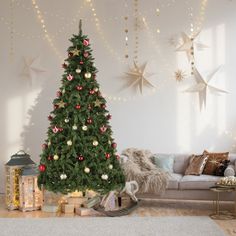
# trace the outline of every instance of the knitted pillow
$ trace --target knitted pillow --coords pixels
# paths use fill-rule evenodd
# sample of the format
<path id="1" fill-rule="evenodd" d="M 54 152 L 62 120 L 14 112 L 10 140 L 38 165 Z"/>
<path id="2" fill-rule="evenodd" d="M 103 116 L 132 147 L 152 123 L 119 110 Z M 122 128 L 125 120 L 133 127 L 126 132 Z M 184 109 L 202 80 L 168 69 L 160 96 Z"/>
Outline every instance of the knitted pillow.
<path id="1" fill-rule="evenodd" d="M 185 172 L 185 175 L 201 175 L 206 163 L 208 159 L 208 155 L 204 154 L 200 155 L 193 155 L 190 157 L 189 164 Z"/>
<path id="2" fill-rule="evenodd" d="M 209 156 L 207 162 L 203 171 L 203 174 L 210 175 L 215 175 L 216 170 L 218 165 L 219 165 L 221 161 L 228 160 L 229 158 L 229 152 L 217 153 L 211 153 L 205 150 L 203 153 Z"/>

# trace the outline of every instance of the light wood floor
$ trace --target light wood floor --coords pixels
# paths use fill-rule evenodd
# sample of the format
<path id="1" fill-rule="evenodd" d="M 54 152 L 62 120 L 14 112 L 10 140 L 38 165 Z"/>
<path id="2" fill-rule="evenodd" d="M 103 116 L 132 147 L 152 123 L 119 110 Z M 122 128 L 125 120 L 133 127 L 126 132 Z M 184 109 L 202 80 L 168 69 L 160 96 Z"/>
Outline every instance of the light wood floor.
<path id="1" fill-rule="evenodd" d="M 209 216 L 210 213 L 212 213 L 212 203 L 210 202 L 187 201 L 159 200 L 154 200 L 149 199 L 145 200 L 141 200 L 140 207 L 130 214 L 130 217 L 135 216 L 139 216 L 143 217 L 148 216 L 153 216 L 157 217 L 166 216 Z M 46 213 L 41 211 L 25 212 L 25 213 L 18 211 L 9 211 L 5 209 L 4 200 L 3 196 L 0 196 L 0 217 L 21 218 L 34 218 L 59 217 L 80 217 L 73 214 L 64 214 Z M 236 236 L 236 219 L 232 220 L 215 220 L 216 223 L 225 231 L 226 235 L 232 236 Z M 234 203 L 223 203 L 221 208 L 225 210 L 234 210 Z"/>

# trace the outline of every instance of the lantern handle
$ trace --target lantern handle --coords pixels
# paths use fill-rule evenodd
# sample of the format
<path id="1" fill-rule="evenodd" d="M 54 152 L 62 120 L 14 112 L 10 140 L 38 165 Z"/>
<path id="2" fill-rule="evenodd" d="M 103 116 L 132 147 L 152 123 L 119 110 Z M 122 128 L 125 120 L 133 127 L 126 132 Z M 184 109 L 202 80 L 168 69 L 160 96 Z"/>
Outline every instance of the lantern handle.
<path id="1" fill-rule="evenodd" d="M 20 150 L 15 154 L 18 155 L 16 154 L 25 155 L 27 154 L 24 150 Z"/>

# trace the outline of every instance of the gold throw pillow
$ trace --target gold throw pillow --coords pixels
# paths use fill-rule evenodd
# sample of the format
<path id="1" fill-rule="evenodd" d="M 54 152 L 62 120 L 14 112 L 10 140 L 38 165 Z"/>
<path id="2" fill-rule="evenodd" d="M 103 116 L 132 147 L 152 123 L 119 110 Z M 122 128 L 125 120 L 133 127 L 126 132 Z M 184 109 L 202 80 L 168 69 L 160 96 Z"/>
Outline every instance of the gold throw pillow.
<path id="1" fill-rule="evenodd" d="M 203 174 L 210 175 L 215 175 L 215 172 L 219 164 L 220 163 L 225 160 L 228 160 L 229 158 L 229 152 L 216 153 L 212 153 L 205 150 L 203 153 L 209 156 L 207 162 L 203 171 Z"/>
<path id="2" fill-rule="evenodd" d="M 185 175 L 201 175 L 202 173 L 208 158 L 208 155 L 204 154 L 200 155 L 193 155 L 190 157 L 189 164 L 185 172 Z"/>

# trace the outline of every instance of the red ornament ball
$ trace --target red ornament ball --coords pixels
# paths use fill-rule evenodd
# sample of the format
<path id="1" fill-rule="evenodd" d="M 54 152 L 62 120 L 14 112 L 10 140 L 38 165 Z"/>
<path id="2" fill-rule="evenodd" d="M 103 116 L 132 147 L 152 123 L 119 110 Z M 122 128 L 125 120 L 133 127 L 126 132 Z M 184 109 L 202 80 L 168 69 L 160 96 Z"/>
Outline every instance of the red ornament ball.
<path id="1" fill-rule="evenodd" d="M 61 127 L 58 128 L 61 133 L 63 130 L 63 128 L 59 128 Z"/>
<path id="2" fill-rule="evenodd" d="M 102 126 L 99 128 L 101 133 L 102 133 L 106 132 L 107 128 L 107 127 L 103 125 L 104 126 Z"/>
<path id="3" fill-rule="evenodd" d="M 111 144 L 112 148 L 114 148 L 114 150 L 117 146 L 117 144 L 115 142 Z"/>
<path id="4" fill-rule="evenodd" d="M 44 164 L 40 164 L 39 167 L 38 167 L 40 172 L 44 172 L 46 170 L 46 166 Z"/>
<path id="5" fill-rule="evenodd" d="M 84 39 L 83 41 L 83 45 L 86 46 L 90 45 L 89 44 L 89 39 Z"/>
<path id="6" fill-rule="evenodd" d="M 71 53 L 70 51 L 68 54 L 69 57 L 72 57 L 73 55 L 72 51 Z"/>
<path id="7" fill-rule="evenodd" d="M 90 118 L 88 118 L 87 121 L 88 124 L 92 124 L 92 119 Z"/>
<path id="8" fill-rule="evenodd" d="M 90 94 L 92 95 L 96 92 L 94 90 L 90 90 L 89 93 Z"/>
<path id="9" fill-rule="evenodd" d="M 59 106 L 56 104 L 54 104 L 54 109 L 58 109 Z"/>
<path id="10" fill-rule="evenodd" d="M 84 88 L 82 86 L 78 85 L 77 87 L 76 85 L 76 89 L 79 91 L 80 91 Z"/>
<path id="11" fill-rule="evenodd" d="M 111 114 L 109 114 L 105 117 L 109 120 L 112 118 Z"/>
<path id="12" fill-rule="evenodd" d="M 106 159 L 109 159 L 110 158 L 110 154 L 108 153 L 105 154 Z"/>
<path id="13" fill-rule="evenodd" d="M 68 66 L 66 63 L 63 63 L 62 66 L 62 68 L 66 69 Z"/>
<path id="14" fill-rule="evenodd" d="M 90 55 L 89 54 L 88 52 L 84 52 L 83 56 L 86 58 Z"/>
<path id="15" fill-rule="evenodd" d="M 106 104 L 102 104 L 101 107 L 101 108 L 105 109 L 106 108 Z"/>
<path id="16" fill-rule="evenodd" d="M 82 65 L 85 63 L 82 61 L 80 61 L 79 64 Z"/>
<path id="17" fill-rule="evenodd" d="M 52 160 L 54 158 L 52 156 L 48 156 L 48 160 Z"/>
<path id="18" fill-rule="evenodd" d="M 48 146 L 45 142 L 43 145 L 42 143 L 42 149 L 44 150 L 48 148 Z"/>
<path id="19" fill-rule="evenodd" d="M 50 115 L 48 117 L 49 122 L 50 121 L 54 118 Z"/>
<path id="20" fill-rule="evenodd" d="M 81 155 L 76 158 L 80 161 L 83 161 L 84 159 L 85 158 Z"/>
<path id="21" fill-rule="evenodd" d="M 81 107 L 82 106 L 78 104 L 74 107 L 79 110 Z"/>
<path id="22" fill-rule="evenodd" d="M 90 111 L 92 108 L 92 107 L 89 103 L 88 108 Z"/>
<path id="23" fill-rule="evenodd" d="M 116 156 L 117 160 L 120 160 L 120 156 L 117 154 Z"/>
<path id="24" fill-rule="evenodd" d="M 61 91 L 57 91 L 56 96 L 58 97 L 62 96 L 62 92 Z"/>

